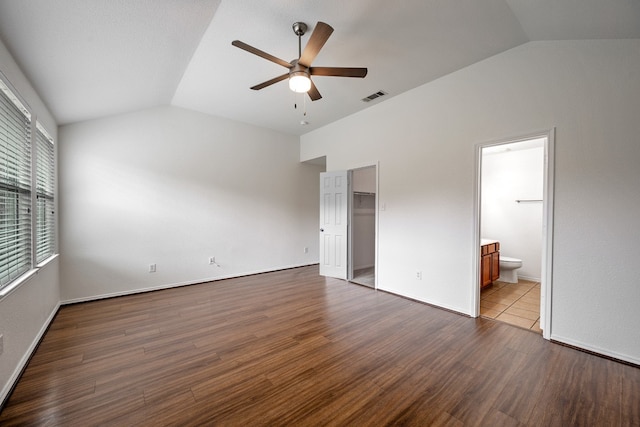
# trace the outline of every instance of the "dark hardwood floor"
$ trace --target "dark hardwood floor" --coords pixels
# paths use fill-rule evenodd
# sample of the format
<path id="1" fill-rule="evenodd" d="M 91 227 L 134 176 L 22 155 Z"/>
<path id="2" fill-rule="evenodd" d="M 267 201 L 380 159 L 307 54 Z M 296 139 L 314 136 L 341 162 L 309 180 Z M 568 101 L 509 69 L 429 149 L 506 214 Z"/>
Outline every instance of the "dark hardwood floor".
<path id="1" fill-rule="evenodd" d="M 68 426 L 197 425 L 417 425 L 640 426 L 640 369 L 545 341 L 539 334 L 488 319 L 472 319 L 372 289 L 318 276 L 317 266 L 283 271 L 62 307 L 0 414 L 0 425 Z"/>

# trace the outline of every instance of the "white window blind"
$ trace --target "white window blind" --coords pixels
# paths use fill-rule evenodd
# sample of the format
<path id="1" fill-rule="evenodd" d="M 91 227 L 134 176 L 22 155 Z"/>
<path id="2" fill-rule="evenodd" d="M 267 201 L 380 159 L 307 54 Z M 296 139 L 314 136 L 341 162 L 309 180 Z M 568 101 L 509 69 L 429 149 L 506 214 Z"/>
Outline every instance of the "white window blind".
<path id="1" fill-rule="evenodd" d="M 4 83 L 0 82 L 0 289 L 27 271 L 31 268 L 31 155 L 30 142 L 31 117 L 26 109 Z"/>
<path id="2" fill-rule="evenodd" d="M 36 146 L 36 261 L 38 264 L 54 254 L 55 248 L 54 191 L 55 185 L 54 181 L 55 177 L 54 168 L 54 144 L 53 140 L 39 122 L 36 122 L 36 136 L 35 140 Z"/>

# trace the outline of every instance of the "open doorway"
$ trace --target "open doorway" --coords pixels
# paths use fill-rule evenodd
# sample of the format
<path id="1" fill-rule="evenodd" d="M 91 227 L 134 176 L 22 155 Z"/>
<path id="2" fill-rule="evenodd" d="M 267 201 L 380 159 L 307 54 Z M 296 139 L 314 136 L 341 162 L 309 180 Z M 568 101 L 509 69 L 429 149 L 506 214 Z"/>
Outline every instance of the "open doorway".
<path id="1" fill-rule="evenodd" d="M 479 197 L 477 214 L 479 247 L 478 253 L 479 279 L 476 288 L 478 314 L 541 333 L 548 339 L 550 332 L 550 297 L 551 259 L 551 238 L 553 174 L 552 161 L 553 135 L 549 132 L 509 141 L 480 145 L 478 152 L 479 158 L 478 189 Z"/>
<path id="2" fill-rule="evenodd" d="M 350 247 L 350 281 L 355 283 L 373 288 L 376 288 L 376 247 L 375 243 L 376 239 L 376 166 L 371 166 L 352 170 L 351 220 Z"/>

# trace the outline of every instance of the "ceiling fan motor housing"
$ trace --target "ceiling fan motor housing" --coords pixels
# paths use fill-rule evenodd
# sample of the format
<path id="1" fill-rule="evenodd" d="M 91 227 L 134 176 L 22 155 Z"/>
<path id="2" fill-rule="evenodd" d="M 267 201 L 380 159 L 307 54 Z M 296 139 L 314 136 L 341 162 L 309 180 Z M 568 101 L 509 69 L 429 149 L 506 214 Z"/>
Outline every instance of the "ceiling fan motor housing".
<path id="1" fill-rule="evenodd" d="M 305 34 L 308 28 L 308 27 L 305 23 L 301 22 L 295 22 L 292 26 L 294 32 L 297 36 L 301 36 Z"/>

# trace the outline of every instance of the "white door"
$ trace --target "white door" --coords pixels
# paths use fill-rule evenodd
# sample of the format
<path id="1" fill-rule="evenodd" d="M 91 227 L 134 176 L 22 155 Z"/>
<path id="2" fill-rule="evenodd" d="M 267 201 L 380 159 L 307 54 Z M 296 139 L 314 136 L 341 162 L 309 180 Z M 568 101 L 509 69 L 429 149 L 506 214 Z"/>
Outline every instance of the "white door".
<path id="1" fill-rule="evenodd" d="M 348 233 L 349 171 L 344 171 L 321 173 L 320 178 L 320 268 L 320 275 L 343 279 L 347 280 Z"/>

